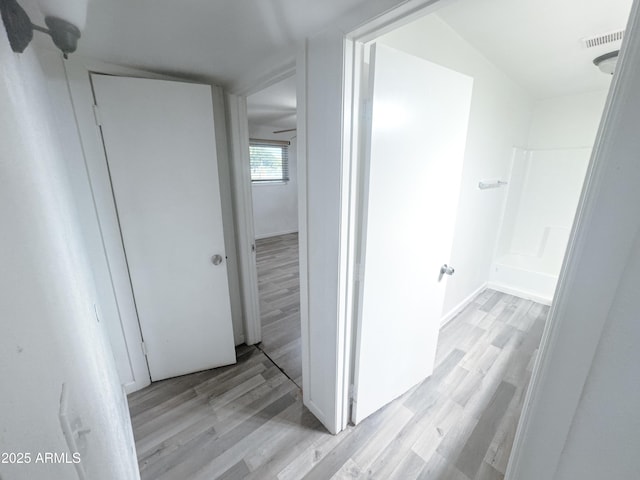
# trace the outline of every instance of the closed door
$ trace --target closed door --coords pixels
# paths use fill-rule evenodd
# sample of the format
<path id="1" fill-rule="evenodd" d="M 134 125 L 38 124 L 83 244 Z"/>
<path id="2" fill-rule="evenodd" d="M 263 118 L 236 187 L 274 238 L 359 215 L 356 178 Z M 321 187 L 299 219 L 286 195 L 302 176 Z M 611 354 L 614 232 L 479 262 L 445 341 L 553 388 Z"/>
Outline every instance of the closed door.
<path id="1" fill-rule="evenodd" d="M 211 92 L 208 86 L 167 81 L 120 77 L 92 74 L 92 80 L 115 202 L 139 321 L 146 348 L 150 374 L 153 381 L 229 364 L 236 363 L 223 235 Z"/>
<path id="2" fill-rule="evenodd" d="M 444 265 L 449 264 L 460 186 L 472 90 L 472 78 L 420 58 L 380 45 L 374 45 L 371 50 L 369 82 L 372 96 L 368 127 L 370 134 L 365 178 L 362 271 L 356 343 L 353 421 L 357 423 L 429 376 L 433 370 L 446 284 L 453 266 L 441 274 Z"/>

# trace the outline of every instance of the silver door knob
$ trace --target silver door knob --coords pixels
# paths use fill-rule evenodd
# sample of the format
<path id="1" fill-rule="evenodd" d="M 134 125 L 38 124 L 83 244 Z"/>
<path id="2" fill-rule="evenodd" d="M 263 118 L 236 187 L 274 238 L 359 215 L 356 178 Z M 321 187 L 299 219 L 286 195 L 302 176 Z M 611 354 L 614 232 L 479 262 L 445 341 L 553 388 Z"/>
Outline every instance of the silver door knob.
<path id="1" fill-rule="evenodd" d="M 444 275 L 453 275 L 455 272 L 455 268 L 451 267 L 446 264 L 443 264 L 440 270 L 438 281 L 441 281 Z"/>
<path id="2" fill-rule="evenodd" d="M 211 260 L 214 265 L 216 265 L 216 266 L 221 264 L 223 260 L 223 258 L 221 255 L 217 254 L 215 255 L 213 255 Z"/>

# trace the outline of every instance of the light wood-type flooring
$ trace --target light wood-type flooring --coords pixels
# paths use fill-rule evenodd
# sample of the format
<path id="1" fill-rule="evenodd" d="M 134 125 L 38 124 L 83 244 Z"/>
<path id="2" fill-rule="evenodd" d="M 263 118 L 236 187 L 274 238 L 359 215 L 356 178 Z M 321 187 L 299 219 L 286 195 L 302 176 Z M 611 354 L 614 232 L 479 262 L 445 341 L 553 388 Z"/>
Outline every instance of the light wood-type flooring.
<path id="1" fill-rule="evenodd" d="M 503 478 L 531 371 L 549 307 L 486 289 L 462 313 L 441 329 L 436 369 L 430 378 L 354 427 L 350 427 L 336 436 L 330 435 L 302 404 L 300 388 L 288 378 L 256 347 L 240 346 L 237 351 L 238 364 L 159 382 L 129 396 L 129 400 L 141 472 L 143 480 L 282 479 L 365 479 L 491 480 Z"/>
<path id="2" fill-rule="evenodd" d="M 300 304 L 298 234 L 294 233 L 256 240 L 256 251 L 262 330 L 262 342 L 257 346 L 300 387 L 302 387 Z"/>

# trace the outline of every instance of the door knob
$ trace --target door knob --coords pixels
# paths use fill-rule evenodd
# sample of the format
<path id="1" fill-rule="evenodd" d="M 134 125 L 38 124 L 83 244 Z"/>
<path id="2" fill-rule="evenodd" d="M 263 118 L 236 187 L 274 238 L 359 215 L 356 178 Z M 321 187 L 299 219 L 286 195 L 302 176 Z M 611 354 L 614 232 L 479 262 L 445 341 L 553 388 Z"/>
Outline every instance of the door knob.
<path id="1" fill-rule="evenodd" d="M 438 281 L 441 281 L 444 275 L 453 275 L 455 271 L 456 270 L 452 267 L 451 267 L 446 264 L 443 264 L 440 270 Z"/>
<path id="2" fill-rule="evenodd" d="M 223 258 L 221 255 L 217 254 L 215 255 L 213 255 L 211 259 L 212 263 L 217 266 L 221 264 L 223 260 Z"/>

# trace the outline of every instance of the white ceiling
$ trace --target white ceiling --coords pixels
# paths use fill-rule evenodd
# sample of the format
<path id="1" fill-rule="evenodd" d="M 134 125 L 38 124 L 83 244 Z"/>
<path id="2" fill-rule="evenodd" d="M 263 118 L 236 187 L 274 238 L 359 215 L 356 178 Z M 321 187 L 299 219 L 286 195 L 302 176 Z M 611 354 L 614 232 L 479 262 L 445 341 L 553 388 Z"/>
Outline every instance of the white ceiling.
<path id="1" fill-rule="evenodd" d="M 209 80 L 224 86 L 240 83 L 257 72 L 264 73 L 275 62 L 291 57 L 299 40 L 318 31 L 348 11 L 361 5 L 368 0 L 210 0 L 92 0 L 89 4 L 87 25 L 79 45 L 79 53 L 106 61 L 192 78 Z M 438 11 L 440 17 L 498 67 L 537 97 L 542 98 L 577 92 L 608 88 L 609 79 L 592 65 L 592 59 L 613 47 L 583 48 L 581 38 L 624 28 L 632 0 L 460 0 Z M 289 79 L 249 98 L 250 121 L 290 129 L 295 122 L 295 80 Z"/>
<path id="2" fill-rule="evenodd" d="M 156 71 L 212 80 L 225 87 L 257 71 L 265 72 L 273 61 L 292 54 L 298 41 L 317 32 L 338 17 L 366 0 L 125 0 L 90 0 L 87 22 L 77 53 L 111 62 L 150 69 Z"/>
<path id="3" fill-rule="evenodd" d="M 247 98 L 247 107 L 249 120 L 250 124 L 257 125 L 267 125 L 276 129 L 287 129 L 296 127 L 296 80 L 295 76 L 291 76 L 255 94 L 251 95 Z"/>
<path id="4" fill-rule="evenodd" d="M 610 79 L 592 64 L 593 58 L 620 47 L 620 43 L 587 49 L 582 44 L 580 39 L 625 28 L 632 0 L 475 0 L 461 0 L 438 11 L 438 15 L 460 35 L 479 50 L 482 54 L 519 84 L 527 89 L 538 99 L 608 88 Z"/>
<path id="5" fill-rule="evenodd" d="M 631 5 L 631 0 L 531 0 L 527 1 L 503 0 L 460 0 L 438 11 L 438 16 L 442 19 L 500 69 L 537 98 L 547 98 L 576 93 L 606 89 L 610 84 L 610 77 L 599 71 L 592 62 L 595 57 L 620 47 L 620 42 L 588 49 L 581 43 L 583 38 L 625 28 Z M 262 124 L 284 129 L 295 127 L 295 81 L 290 78 L 250 97 L 248 101 L 250 121 L 254 124 Z"/>

